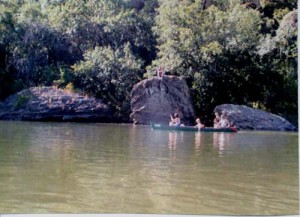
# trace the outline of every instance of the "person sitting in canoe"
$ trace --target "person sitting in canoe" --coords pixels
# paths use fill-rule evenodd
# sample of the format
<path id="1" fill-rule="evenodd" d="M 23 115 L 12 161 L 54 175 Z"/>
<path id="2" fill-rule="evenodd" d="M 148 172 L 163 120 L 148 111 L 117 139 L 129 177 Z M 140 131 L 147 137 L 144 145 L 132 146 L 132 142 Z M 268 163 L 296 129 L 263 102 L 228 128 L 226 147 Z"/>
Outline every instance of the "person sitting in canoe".
<path id="1" fill-rule="evenodd" d="M 170 115 L 171 119 L 170 123 L 169 121 L 169 126 L 175 126 L 176 127 L 183 126 L 183 124 L 181 124 L 180 118 L 178 113 L 174 113 L 174 116 Z"/>
<path id="2" fill-rule="evenodd" d="M 196 123 L 195 127 L 199 129 L 200 129 L 204 127 L 205 127 L 205 125 L 201 123 L 201 122 L 200 118 L 197 118 L 196 121 Z"/>
<path id="3" fill-rule="evenodd" d="M 220 121 L 220 127 L 222 128 L 226 128 L 230 127 L 230 124 L 227 118 L 227 116 L 225 112 L 222 112 L 221 118 Z"/>
<path id="4" fill-rule="evenodd" d="M 219 112 L 215 112 L 215 117 L 213 121 L 214 126 L 213 124 L 214 128 L 220 128 L 220 117 L 218 113 Z"/>

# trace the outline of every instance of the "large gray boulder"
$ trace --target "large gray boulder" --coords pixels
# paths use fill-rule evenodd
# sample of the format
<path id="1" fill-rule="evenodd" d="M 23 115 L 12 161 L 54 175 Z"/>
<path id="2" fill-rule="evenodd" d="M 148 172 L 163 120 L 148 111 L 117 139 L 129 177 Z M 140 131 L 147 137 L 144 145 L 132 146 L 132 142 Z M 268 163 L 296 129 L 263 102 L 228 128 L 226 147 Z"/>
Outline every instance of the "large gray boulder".
<path id="1" fill-rule="evenodd" d="M 228 119 L 232 126 L 239 127 L 237 128 L 248 130 L 261 130 L 284 131 L 293 131 L 297 130 L 296 127 L 289 122 L 285 119 L 277 115 L 257 109 L 252 108 L 242 105 L 224 104 L 215 107 L 214 112 L 218 112 L 220 115 L 223 112 L 227 113 Z"/>
<path id="2" fill-rule="evenodd" d="M 182 122 L 187 125 L 194 123 L 194 118 L 195 118 L 193 106 L 192 105 L 188 87 L 185 81 L 181 78 L 174 76 L 164 76 L 161 78 L 155 77 L 141 81 L 133 87 L 132 94 L 131 106 L 132 112 L 130 116 L 132 120 L 140 124 L 149 124 L 151 121 L 157 123 L 168 123 L 170 119 L 170 114 L 177 113 L 179 114 Z"/>
<path id="3" fill-rule="evenodd" d="M 20 120 L 43 121 L 77 121 L 100 122 L 108 122 L 112 120 L 112 114 L 110 109 L 107 105 L 103 104 L 101 100 L 66 91 L 55 87 L 36 87 L 24 90 L 7 98 L 5 101 L 0 104 L 0 119 L 5 120 Z"/>

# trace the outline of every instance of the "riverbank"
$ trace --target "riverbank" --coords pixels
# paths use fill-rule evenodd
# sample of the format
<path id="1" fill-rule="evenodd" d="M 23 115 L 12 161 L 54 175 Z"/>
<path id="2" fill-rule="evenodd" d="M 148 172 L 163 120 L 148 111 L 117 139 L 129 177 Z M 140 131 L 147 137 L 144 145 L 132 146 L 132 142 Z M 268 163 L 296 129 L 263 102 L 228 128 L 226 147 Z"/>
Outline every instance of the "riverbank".
<path id="1" fill-rule="evenodd" d="M 115 121 L 113 117 L 111 109 L 99 99 L 92 97 L 82 95 L 53 87 L 36 87 L 24 90 L 7 98 L 0 106 L 0 119 L 5 120 L 17 120 L 40 121 L 67 121 L 90 122 L 110 122 Z"/>
<path id="2" fill-rule="evenodd" d="M 182 122 L 186 125 L 194 125 L 193 121 L 195 117 L 185 82 L 179 78 L 170 76 L 162 79 L 156 78 L 149 79 L 137 84 L 132 96 L 132 108 L 133 112 L 131 116 L 132 120 L 130 121 L 129 117 L 121 119 L 114 116 L 113 110 L 100 99 L 72 92 L 54 87 L 36 87 L 24 90 L 13 95 L 7 98 L 4 102 L 0 103 L 0 120 L 40 121 L 77 122 L 121 123 L 128 124 L 134 123 L 147 125 L 151 122 L 158 123 L 157 121 L 168 123 L 170 113 L 173 113 L 172 108 L 180 108 L 181 113 L 186 115 L 182 117 Z M 219 114 L 226 113 L 230 125 L 242 130 L 291 131 L 297 131 L 296 127 L 282 117 L 261 110 L 248 107 L 243 105 L 224 104 L 215 107 L 214 112 Z M 180 87 L 185 87 L 184 93 L 177 94 L 179 89 L 183 89 Z M 165 102 L 163 107 L 160 102 Z"/>

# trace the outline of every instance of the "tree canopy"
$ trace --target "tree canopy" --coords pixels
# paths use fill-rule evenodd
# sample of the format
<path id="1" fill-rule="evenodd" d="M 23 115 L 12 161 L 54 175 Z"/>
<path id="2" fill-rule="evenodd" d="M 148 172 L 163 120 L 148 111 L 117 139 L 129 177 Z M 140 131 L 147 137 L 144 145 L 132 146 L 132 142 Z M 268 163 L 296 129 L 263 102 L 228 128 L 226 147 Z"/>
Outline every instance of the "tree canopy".
<path id="1" fill-rule="evenodd" d="M 163 66 L 167 73 L 185 77 L 190 89 L 196 113 L 205 122 L 211 122 L 213 108 L 218 104 L 227 103 L 243 104 L 263 109 L 284 116 L 294 123 L 297 123 L 297 12 L 297 1 L 284 1 L 258 0 L 254 1 L 234 0 L 103 0 L 38 0 L 1 0 L 0 8 L 0 99 L 4 99 L 12 93 L 32 86 L 47 85 L 57 85 L 63 88 L 71 88 L 101 98 L 114 109 L 116 115 L 124 121 L 128 120 L 130 109 L 130 92 L 134 84 L 151 75 L 157 66 Z"/>

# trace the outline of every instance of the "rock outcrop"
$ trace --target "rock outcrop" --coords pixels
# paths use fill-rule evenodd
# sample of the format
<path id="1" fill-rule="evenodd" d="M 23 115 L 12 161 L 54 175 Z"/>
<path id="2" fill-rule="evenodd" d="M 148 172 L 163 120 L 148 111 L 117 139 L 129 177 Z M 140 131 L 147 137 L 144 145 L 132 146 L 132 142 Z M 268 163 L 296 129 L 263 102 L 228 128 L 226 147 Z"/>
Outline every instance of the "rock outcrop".
<path id="1" fill-rule="evenodd" d="M 259 48 L 258 53 L 262 56 L 270 53 L 277 49 L 281 52 L 279 53 L 285 53 L 286 55 L 290 55 L 292 54 L 288 53 L 292 51 L 288 48 L 290 47 L 291 48 L 296 45 L 298 32 L 298 10 L 293 10 L 284 16 L 280 23 L 280 25 L 276 32 L 276 36 L 272 37 L 268 36 L 263 40 L 262 39 L 261 45 L 257 48 Z"/>
<path id="2" fill-rule="evenodd" d="M 260 7 L 261 5 L 260 0 L 245 0 L 240 3 L 242 4 L 250 4 L 254 6 L 256 8 Z M 216 4 L 214 3 L 218 1 L 212 0 L 204 0 L 202 4 L 203 9 L 206 9 L 210 7 L 210 6 Z"/>
<path id="3" fill-rule="evenodd" d="M 297 38 L 298 28 L 298 10 L 293 10 L 284 16 L 280 23 L 280 25 L 276 33 L 276 40 L 282 40 L 284 39 L 289 40 L 292 38 Z"/>
<path id="4" fill-rule="evenodd" d="M 7 98 L 5 101 L 0 104 L 0 119 L 5 120 L 20 120 L 43 121 L 77 121 L 100 122 L 109 122 L 113 119 L 111 111 L 107 105 L 103 104 L 101 100 L 66 91 L 53 87 L 36 87 L 24 90 Z"/>
<path id="5" fill-rule="evenodd" d="M 257 109 L 256 109 L 241 105 L 223 104 L 215 107 L 214 112 L 218 112 L 220 115 L 224 111 L 227 115 L 229 121 L 231 125 L 240 128 L 238 129 L 253 130 L 261 130 L 284 131 L 294 131 L 298 129 L 293 125 L 285 119 L 277 115 Z"/>
<path id="6" fill-rule="evenodd" d="M 132 120 L 140 124 L 149 124 L 151 121 L 157 123 L 168 123 L 170 119 L 170 114 L 177 113 L 179 114 L 182 122 L 187 125 L 194 123 L 194 112 L 188 87 L 185 81 L 181 78 L 173 76 L 164 76 L 161 78 L 155 77 L 141 81 L 133 87 L 132 94 L 131 106 L 132 112 L 130 116 Z"/>

